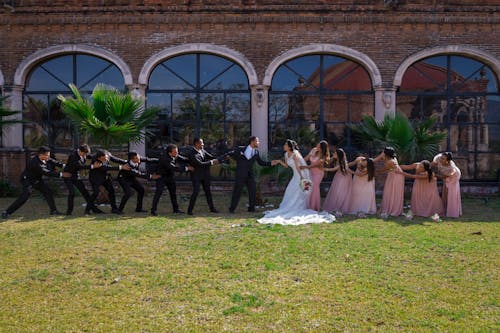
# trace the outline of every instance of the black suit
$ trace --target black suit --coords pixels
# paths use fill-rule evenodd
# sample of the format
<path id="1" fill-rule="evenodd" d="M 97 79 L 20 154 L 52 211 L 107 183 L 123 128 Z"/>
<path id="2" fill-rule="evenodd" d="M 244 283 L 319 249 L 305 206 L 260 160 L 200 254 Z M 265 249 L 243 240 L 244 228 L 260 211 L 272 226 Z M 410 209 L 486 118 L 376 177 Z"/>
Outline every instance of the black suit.
<path id="1" fill-rule="evenodd" d="M 236 172 L 235 183 L 232 195 L 231 204 L 229 208 L 230 212 L 234 212 L 238 204 L 241 194 L 242 189 L 246 185 L 248 190 L 249 198 L 249 204 L 248 211 L 254 211 L 256 202 L 256 183 L 253 169 L 253 165 L 255 161 L 262 166 L 271 166 L 270 162 L 262 160 L 258 151 L 254 149 L 255 153 L 249 160 L 245 155 L 246 146 L 243 147 L 239 147 L 228 154 L 236 161 Z"/>
<path id="2" fill-rule="evenodd" d="M 21 176 L 22 192 L 18 198 L 6 209 L 6 213 L 10 215 L 22 206 L 28 199 L 31 193 L 31 187 L 40 191 L 49 205 L 50 211 L 52 213 L 58 212 L 51 192 L 43 180 L 42 176 L 44 175 L 54 177 L 60 177 L 60 173 L 50 169 L 48 162 L 41 161 L 38 156 L 36 156 L 30 160 L 27 165 Z"/>
<path id="3" fill-rule="evenodd" d="M 121 200 L 120 204 L 118 208 L 122 212 L 128 200 L 133 194 L 132 189 L 135 189 L 137 193 L 137 198 L 136 211 L 142 211 L 143 198 L 145 192 L 144 188 L 141 183 L 137 180 L 137 176 L 138 177 L 146 179 L 151 179 L 151 175 L 146 173 L 141 172 L 139 169 L 139 163 L 135 164 L 130 161 L 126 161 L 131 168 L 131 170 L 120 170 L 117 179 L 123 190 L 124 194 Z M 141 162 L 145 160 L 146 161 L 152 161 L 150 160 L 141 158 Z"/>
<path id="4" fill-rule="evenodd" d="M 216 210 L 214 206 L 210 188 L 211 181 L 210 168 L 212 164 L 211 160 L 215 159 L 215 157 L 203 149 L 199 151 L 193 148 L 189 160 L 190 165 L 195 169 L 191 171 L 191 178 L 193 190 L 190 200 L 188 210 L 188 214 L 192 214 L 196 200 L 200 190 L 200 185 L 202 185 L 210 211 L 215 212 Z"/>
<path id="5" fill-rule="evenodd" d="M 90 165 L 85 165 L 85 158 L 79 155 L 78 150 L 74 150 L 69 156 L 66 164 L 63 170 L 65 172 L 71 173 L 71 177 L 67 178 L 64 178 L 64 182 L 68 190 L 67 209 L 66 214 L 69 215 L 72 213 L 74 207 L 75 187 L 77 188 L 84 198 L 87 204 L 86 212 L 91 209 L 95 212 L 99 211 L 92 202 L 89 194 L 83 182 L 79 177 L 79 171 L 85 169 L 90 169 Z"/>
<path id="6" fill-rule="evenodd" d="M 102 186 L 105 188 L 108 193 L 113 213 L 114 212 L 118 211 L 116 204 L 116 200 L 115 193 L 112 182 L 112 178 L 108 171 L 117 170 L 121 168 L 118 166 L 112 166 L 106 162 L 101 165 L 100 167 L 89 170 L 89 180 L 91 184 L 93 189 L 93 193 L 90 197 L 90 202 L 94 203 L 96 199 L 99 194 L 99 187 Z M 92 164 L 98 160 L 92 158 Z M 125 160 L 119 160 L 125 162 Z"/>
<path id="7" fill-rule="evenodd" d="M 187 167 L 177 165 L 178 160 L 187 162 L 188 158 L 177 154 L 177 157 L 173 158 L 165 151 L 159 159 L 158 164 L 157 173 L 162 177 L 156 180 L 156 189 L 152 204 L 151 213 L 155 214 L 157 210 L 157 206 L 166 185 L 169 192 L 170 198 L 174 212 L 179 212 L 179 207 L 176 194 L 176 185 L 174 176 L 176 171 L 177 172 L 187 171 Z"/>

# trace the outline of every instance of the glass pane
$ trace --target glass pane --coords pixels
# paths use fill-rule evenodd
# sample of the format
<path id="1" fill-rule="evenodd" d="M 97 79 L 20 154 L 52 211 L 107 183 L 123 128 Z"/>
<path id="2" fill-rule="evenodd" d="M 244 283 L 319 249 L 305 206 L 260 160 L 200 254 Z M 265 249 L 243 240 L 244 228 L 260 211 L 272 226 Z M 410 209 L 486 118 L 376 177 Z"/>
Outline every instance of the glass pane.
<path id="1" fill-rule="evenodd" d="M 218 90 L 222 89 L 235 90 L 248 90 L 248 83 L 247 78 L 242 68 L 235 64 L 229 68 L 229 69 L 222 73 L 207 85 L 205 86 L 202 85 L 203 89 L 210 90 Z M 221 68 L 221 70 L 225 70 L 227 68 Z"/>
<path id="2" fill-rule="evenodd" d="M 222 89 L 222 83 L 220 79 L 220 75 L 227 69 L 234 64 L 234 63 L 224 58 L 218 56 L 206 54 L 200 54 L 200 87 L 204 87 L 208 84 L 217 89 Z"/>
<path id="3" fill-rule="evenodd" d="M 250 120 L 251 112 L 250 95 L 247 93 L 243 93 L 239 94 L 233 93 L 235 94 L 226 94 L 226 113 L 225 117 L 226 121 L 233 121 L 246 122 L 250 123 L 251 119 Z"/>
<path id="4" fill-rule="evenodd" d="M 124 78 L 120 70 L 114 65 L 102 59 L 96 57 L 79 55 L 77 58 L 77 76 L 78 86 L 80 90 L 91 92 L 97 83 L 102 83 L 116 88 L 120 90 L 125 90 Z"/>
<path id="5" fill-rule="evenodd" d="M 499 141 L 497 141 L 493 148 L 497 153 L 481 153 L 477 154 L 477 178 L 482 179 L 494 180 L 498 179 L 499 174 L 500 170 L 500 155 L 498 152 L 500 152 Z M 498 127 L 497 130 L 500 130 Z M 463 177 L 464 179 L 468 178 Z M 473 177 L 468 177 L 469 178 Z"/>
<path id="6" fill-rule="evenodd" d="M 61 81 L 60 82 L 61 78 L 56 78 L 50 75 L 47 71 L 40 67 L 36 67 L 30 74 L 27 81 L 26 91 L 59 91 L 63 92 L 66 91 L 70 91 L 68 85 L 68 84 L 72 82 L 71 80 L 67 81 Z M 71 68 L 69 68 L 67 72 L 71 72 Z M 64 69 L 62 67 L 61 71 Z"/>
<path id="7" fill-rule="evenodd" d="M 174 90 L 193 89 L 195 86 L 195 82 L 189 82 L 186 77 L 182 77 L 180 73 L 182 67 L 179 68 L 175 67 L 174 68 L 172 63 L 166 62 L 165 65 L 161 64 L 156 67 L 153 71 L 150 77 L 149 82 L 149 90 L 161 90 L 163 89 Z"/>
<path id="8" fill-rule="evenodd" d="M 369 76 L 365 69 L 360 65 L 349 60 L 335 57 L 325 57 L 325 59 L 336 58 L 335 61 L 325 61 L 324 65 L 325 71 L 324 69 L 323 85 L 325 89 L 332 90 L 352 91 L 355 90 L 371 90 L 371 81 Z M 319 86 L 319 78 L 312 83 L 316 86 Z"/>
<path id="9" fill-rule="evenodd" d="M 320 55 L 310 55 L 291 60 L 279 67 L 273 77 L 271 89 L 277 91 L 290 91 L 302 86 L 314 88 L 318 89 L 319 85 L 312 86 L 308 83 L 317 75 L 320 64 Z"/>

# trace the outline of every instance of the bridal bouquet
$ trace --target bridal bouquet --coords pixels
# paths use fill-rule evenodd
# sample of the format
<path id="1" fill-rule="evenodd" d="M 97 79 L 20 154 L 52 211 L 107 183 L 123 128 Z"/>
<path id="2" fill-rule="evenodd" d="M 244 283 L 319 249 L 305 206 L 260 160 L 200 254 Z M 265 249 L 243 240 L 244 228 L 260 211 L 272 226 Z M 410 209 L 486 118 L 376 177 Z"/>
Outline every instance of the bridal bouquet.
<path id="1" fill-rule="evenodd" d="M 308 192 L 312 189 L 312 185 L 313 185 L 311 180 L 303 178 L 303 179 L 300 180 L 300 187 L 303 192 Z"/>

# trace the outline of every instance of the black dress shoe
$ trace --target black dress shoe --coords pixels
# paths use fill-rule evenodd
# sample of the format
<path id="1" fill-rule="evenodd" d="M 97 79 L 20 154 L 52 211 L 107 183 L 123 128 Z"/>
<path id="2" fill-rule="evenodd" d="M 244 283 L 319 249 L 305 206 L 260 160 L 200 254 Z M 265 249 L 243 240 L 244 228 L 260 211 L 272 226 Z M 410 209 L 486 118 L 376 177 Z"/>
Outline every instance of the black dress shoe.
<path id="1" fill-rule="evenodd" d="M 3 212 L 2 212 L 1 216 L 3 219 L 7 219 L 9 216 L 9 214 L 5 211 Z"/>
<path id="2" fill-rule="evenodd" d="M 51 210 L 50 215 L 64 215 L 62 213 L 56 210 L 52 211 Z"/>
<path id="3" fill-rule="evenodd" d="M 174 210 L 173 213 L 178 214 L 184 214 L 184 212 L 180 210 Z M 189 215 L 189 212 L 188 213 Z M 192 216 L 192 213 L 191 214 Z"/>
<path id="4" fill-rule="evenodd" d="M 124 214 L 122 213 L 124 212 L 118 209 L 112 209 L 111 213 L 120 215 Z"/>
<path id="5" fill-rule="evenodd" d="M 104 212 L 98 208 L 96 208 L 92 210 L 94 212 L 92 213 L 99 214 L 104 214 Z"/>
<path id="6" fill-rule="evenodd" d="M 230 214 L 234 214 L 235 212 L 235 210 L 231 209 L 229 211 Z"/>
<path id="7" fill-rule="evenodd" d="M 216 209 L 211 209 L 210 212 L 214 213 L 218 213 L 220 212 Z"/>
<path id="8" fill-rule="evenodd" d="M 248 212 L 255 212 L 256 211 L 255 208 L 248 208 Z"/>
<path id="9" fill-rule="evenodd" d="M 153 216 L 158 216 L 158 213 L 155 211 L 151 211 L 150 215 Z"/>
<path id="10" fill-rule="evenodd" d="M 193 212 L 192 211 L 188 211 L 187 214 L 192 216 L 193 214 Z"/>
<path id="11" fill-rule="evenodd" d="M 72 214 L 73 213 L 68 211 L 64 214 L 67 216 L 71 216 Z"/>
<path id="12" fill-rule="evenodd" d="M 86 215 L 90 215 L 91 213 L 90 209 L 86 209 L 84 213 Z"/>
<path id="13" fill-rule="evenodd" d="M 147 211 L 143 209 L 136 209 L 135 212 L 140 213 L 147 213 Z"/>

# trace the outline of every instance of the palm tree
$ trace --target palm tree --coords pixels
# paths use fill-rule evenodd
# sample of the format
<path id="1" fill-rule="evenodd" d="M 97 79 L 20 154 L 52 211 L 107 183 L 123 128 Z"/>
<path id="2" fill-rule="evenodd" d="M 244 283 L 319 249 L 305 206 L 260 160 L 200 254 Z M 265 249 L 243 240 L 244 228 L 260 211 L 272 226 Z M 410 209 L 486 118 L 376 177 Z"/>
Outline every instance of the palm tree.
<path id="1" fill-rule="evenodd" d="M 145 130 L 148 125 L 154 120 L 159 110 L 155 108 L 144 109 L 143 100 L 136 98 L 129 93 L 124 94 L 112 87 L 101 84 L 97 84 L 92 93 L 90 100 L 83 98 L 74 83 L 69 86 L 75 97 L 67 98 L 59 94 L 58 99 L 62 101 L 63 111 L 81 133 L 91 136 L 96 142 L 100 142 L 106 149 L 112 144 L 127 144 L 130 142 L 139 142 L 143 140 L 147 134 Z"/>
<path id="2" fill-rule="evenodd" d="M 437 153 L 440 144 L 446 137 L 446 133 L 438 131 L 433 129 L 436 119 L 431 117 L 420 121 L 411 121 L 404 115 L 398 113 L 394 116 L 386 115 L 383 121 L 376 121 L 372 116 L 365 116 L 360 124 L 350 126 L 353 133 L 354 140 L 362 147 L 369 150 L 378 152 L 386 146 L 392 146 L 397 151 L 399 163 L 410 163 L 420 159 L 430 159 Z"/>

